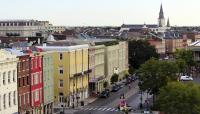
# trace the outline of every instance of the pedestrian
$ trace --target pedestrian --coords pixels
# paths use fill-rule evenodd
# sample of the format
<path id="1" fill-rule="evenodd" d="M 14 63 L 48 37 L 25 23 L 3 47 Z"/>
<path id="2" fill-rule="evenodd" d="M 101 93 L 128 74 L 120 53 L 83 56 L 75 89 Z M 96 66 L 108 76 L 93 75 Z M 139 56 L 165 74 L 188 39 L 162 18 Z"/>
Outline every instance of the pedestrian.
<path id="1" fill-rule="evenodd" d="M 131 89 L 131 85 L 130 84 L 128 85 L 129 89 Z"/>

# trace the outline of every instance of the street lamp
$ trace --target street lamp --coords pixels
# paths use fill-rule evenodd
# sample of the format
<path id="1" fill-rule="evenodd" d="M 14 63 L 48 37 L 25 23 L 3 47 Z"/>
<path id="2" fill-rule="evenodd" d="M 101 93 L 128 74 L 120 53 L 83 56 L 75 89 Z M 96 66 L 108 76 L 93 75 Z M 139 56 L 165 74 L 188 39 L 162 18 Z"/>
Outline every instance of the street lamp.
<path id="1" fill-rule="evenodd" d="M 141 100 L 140 104 L 140 108 L 141 110 L 143 106 L 142 103 L 143 98 L 142 97 L 142 90 L 140 90 L 140 96 L 141 94 L 140 98 L 140 102 Z"/>

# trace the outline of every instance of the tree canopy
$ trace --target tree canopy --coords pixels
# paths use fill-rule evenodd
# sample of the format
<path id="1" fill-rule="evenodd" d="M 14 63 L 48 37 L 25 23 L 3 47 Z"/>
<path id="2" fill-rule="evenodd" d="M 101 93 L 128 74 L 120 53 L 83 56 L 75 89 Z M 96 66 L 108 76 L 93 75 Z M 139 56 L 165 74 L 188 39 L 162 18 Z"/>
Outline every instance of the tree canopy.
<path id="1" fill-rule="evenodd" d="M 139 86 L 142 91 L 147 91 L 151 94 L 157 94 L 159 92 L 159 88 L 160 88 L 166 85 L 170 81 L 176 81 L 178 77 L 177 76 L 176 74 L 178 70 L 177 66 L 174 62 L 164 61 L 160 61 L 153 58 L 144 63 L 139 69 L 137 73 L 138 73 L 139 79 L 140 81 Z"/>
<path id="2" fill-rule="evenodd" d="M 182 61 L 182 63 L 178 65 L 182 65 L 180 68 L 182 69 L 179 69 L 184 71 L 185 70 L 189 73 L 190 68 L 193 66 L 195 66 L 195 63 L 193 53 L 191 50 L 179 49 L 180 50 L 176 50 L 175 55 L 176 61 L 180 61 L 178 62 Z"/>
<path id="3" fill-rule="evenodd" d="M 166 114 L 200 114 L 200 87 L 192 83 L 185 84 L 178 82 L 174 82 L 170 83 L 166 86 L 161 88 L 158 96 L 157 105 L 160 111 L 162 111 Z"/>
<path id="4" fill-rule="evenodd" d="M 133 41 L 129 41 L 129 49 L 128 47 L 129 51 L 129 60 L 130 68 L 133 69 L 138 69 L 142 63 L 143 64 L 146 61 L 152 57 L 157 58 L 158 58 L 158 55 L 155 48 L 148 43 L 147 41 L 141 40 L 131 40 Z"/>
<path id="5" fill-rule="evenodd" d="M 111 84 L 115 84 L 113 83 L 118 82 L 119 75 L 115 73 L 116 74 L 113 74 L 110 81 L 111 81 Z"/>

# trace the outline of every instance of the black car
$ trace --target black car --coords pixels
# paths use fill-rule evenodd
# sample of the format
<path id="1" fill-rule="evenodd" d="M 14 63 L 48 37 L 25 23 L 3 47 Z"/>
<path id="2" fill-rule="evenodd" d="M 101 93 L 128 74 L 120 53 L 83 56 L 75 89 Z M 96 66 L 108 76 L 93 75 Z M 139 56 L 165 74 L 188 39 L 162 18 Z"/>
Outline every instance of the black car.
<path id="1" fill-rule="evenodd" d="M 116 92 L 120 90 L 122 88 L 118 85 L 114 85 L 112 88 L 111 92 Z"/>
<path id="2" fill-rule="evenodd" d="M 101 92 L 100 96 L 101 98 L 105 98 L 109 97 L 109 91 L 107 90 L 105 90 Z"/>

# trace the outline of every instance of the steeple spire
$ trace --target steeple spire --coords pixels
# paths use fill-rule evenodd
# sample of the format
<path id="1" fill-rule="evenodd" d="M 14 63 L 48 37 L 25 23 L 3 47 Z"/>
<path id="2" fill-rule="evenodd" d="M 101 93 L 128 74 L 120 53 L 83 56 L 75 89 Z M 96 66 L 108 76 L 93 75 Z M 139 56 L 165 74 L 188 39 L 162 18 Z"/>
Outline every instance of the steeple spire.
<path id="1" fill-rule="evenodd" d="M 164 19 L 164 15 L 162 5 L 161 3 L 159 15 L 159 19 Z"/>
<path id="2" fill-rule="evenodd" d="M 167 27 L 170 27 L 170 24 L 169 19 L 168 17 L 167 23 Z"/>

